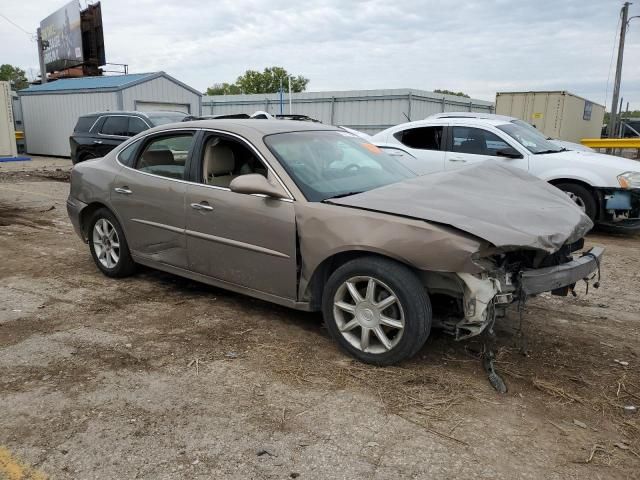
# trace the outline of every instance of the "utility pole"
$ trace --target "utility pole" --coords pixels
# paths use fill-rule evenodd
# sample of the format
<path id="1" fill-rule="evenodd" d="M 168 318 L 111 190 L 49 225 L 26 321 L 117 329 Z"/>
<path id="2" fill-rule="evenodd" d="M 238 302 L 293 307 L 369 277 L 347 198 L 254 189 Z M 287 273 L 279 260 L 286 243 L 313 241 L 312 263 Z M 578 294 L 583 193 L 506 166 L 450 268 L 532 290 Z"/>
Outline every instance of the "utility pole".
<path id="1" fill-rule="evenodd" d="M 45 49 L 41 34 L 41 29 L 37 27 L 37 43 L 39 62 L 41 77 L 41 83 L 43 84 L 47 83 L 47 74 L 45 66 L 44 55 L 44 51 Z"/>
<path id="2" fill-rule="evenodd" d="M 608 134 L 609 138 L 614 138 L 616 134 L 616 130 L 618 117 L 618 102 L 620 90 L 621 79 L 623 59 L 624 51 L 625 37 L 628 24 L 628 11 L 630 2 L 625 2 L 622 8 L 622 17 L 620 34 L 615 78 L 614 82 L 613 95 L 610 118 L 608 129 Z"/>

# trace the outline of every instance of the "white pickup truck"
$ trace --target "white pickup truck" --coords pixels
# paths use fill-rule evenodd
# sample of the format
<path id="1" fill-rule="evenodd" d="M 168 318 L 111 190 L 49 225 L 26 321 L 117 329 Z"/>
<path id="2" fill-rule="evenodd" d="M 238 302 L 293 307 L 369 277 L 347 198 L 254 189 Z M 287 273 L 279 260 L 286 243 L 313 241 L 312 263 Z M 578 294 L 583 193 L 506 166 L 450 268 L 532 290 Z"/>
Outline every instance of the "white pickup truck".
<path id="1" fill-rule="evenodd" d="M 551 183 L 567 193 L 595 223 L 610 229 L 629 231 L 640 231 L 640 162 L 634 160 L 587 151 L 576 151 L 568 150 L 554 143 L 535 130 L 495 116 L 497 118 L 475 118 L 449 117 L 433 118 L 401 124 L 380 132 L 369 139 L 373 143 L 401 161 L 417 174 L 427 174 L 457 168 L 491 159 L 521 168 Z"/>

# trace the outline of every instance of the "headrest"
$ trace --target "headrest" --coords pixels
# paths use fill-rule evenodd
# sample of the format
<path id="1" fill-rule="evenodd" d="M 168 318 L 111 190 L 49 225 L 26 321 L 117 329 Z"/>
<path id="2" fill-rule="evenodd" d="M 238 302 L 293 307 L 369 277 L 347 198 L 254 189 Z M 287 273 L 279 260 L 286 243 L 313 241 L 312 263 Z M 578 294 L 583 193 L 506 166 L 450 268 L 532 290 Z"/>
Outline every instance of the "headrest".
<path id="1" fill-rule="evenodd" d="M 142 157 L 142 166 L 170 165 L 174 165 L 174 157 L 172 152 L 168 149 L 164 149 L 160 150 L 149 150 L 145 152 Z"/>
<path id="2" fill-rule="evenodd" d="M 212 144 L 207 146 L 204 157 L 204 172 L 206 177 L 229 174 L 234 170 L 235 162 L 233 151 L 229 147 L 222 145 L 214 145 Z"/>

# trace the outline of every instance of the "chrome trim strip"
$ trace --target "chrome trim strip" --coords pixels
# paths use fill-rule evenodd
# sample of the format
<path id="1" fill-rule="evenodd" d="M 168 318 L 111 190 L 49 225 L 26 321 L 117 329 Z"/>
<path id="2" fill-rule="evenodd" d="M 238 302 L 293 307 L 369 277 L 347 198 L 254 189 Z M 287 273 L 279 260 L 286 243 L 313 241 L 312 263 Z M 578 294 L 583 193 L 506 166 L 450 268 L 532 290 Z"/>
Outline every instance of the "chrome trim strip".
<path id="1" fill-rule="evenodd" d="M 185 230 L 187 235 L 193 237 L 239 248 L 277 257 L 289 259 L 289 255 L 280 252 L 255 245 L 230 239 L 225 238 L 191 230 Z"/>
<path id="2" fill-rule="evenodd" d="M 182 128 L 180 129 L 171 129 L 160 132 L 156 131 L 135 137 L 135 142 L 142 140 L 151 135 L 158 134 L 162 134 L 174 132 L 184 132 L 195 133 L 195 131 L 205 131 L 229 135 L 239 139 L 248 145 L 259 157 L 278 181 L 290 198 L 272 198 L 272 200 L 287 202 L 294 202 L 295 200 L 288 188 L 284 184 L 280 178 L 263 156 L 253 145 L 242 137 L 233 133 L 214 129 L 192 128 Z M 121 148 L 115 156 L 116 162 L 121 166 L 128 169 L 142 174 L 187 184 L 200 186 L 225 191 L 232 191 L 228 188 L 215 186 L 202 183 L 180 180 L 153 174 L 132 168 L 126 165 L 120 161 L 119 156 L 134 141 Z M 254 194 L 251 196 L 266 197 L 267 195 L 259 194 Z"/>
<path id="3" fill-rule="evenodd" d="M 131 221 L 134 222 L 154 227 L 170 231 L 176 233 L 183 234 L 185 231 L 185 229 L 164 224 L 154 222 L 146 220 L 133 218 Z"/>

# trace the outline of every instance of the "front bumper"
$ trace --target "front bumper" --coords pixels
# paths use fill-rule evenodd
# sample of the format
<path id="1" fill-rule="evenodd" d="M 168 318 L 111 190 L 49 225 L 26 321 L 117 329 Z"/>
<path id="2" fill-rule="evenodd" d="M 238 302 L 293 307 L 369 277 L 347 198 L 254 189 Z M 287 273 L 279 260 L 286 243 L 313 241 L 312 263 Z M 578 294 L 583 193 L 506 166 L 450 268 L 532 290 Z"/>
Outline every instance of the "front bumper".
<path id="1" fill-rule="evenodd" d="M 640 188 L 624 189 L 603 188 L 599 189 L 601 197 L 601 203 L 603 211 L 603 216 L 596 222 L 599 230 L 615 233 L 636 233 L 640 232 Z"/>
<path id="2" fill-rule="evenodd" d="M 592 249 L 574 260 L 560 265 L 525 271 L 521 273 L 521 284 L 522 292 L 527 295 L 532 295 L 544 292 L 556 290 L 573 285 L 580 280 L 587 278 L 593 273 L 599 270 L 601 259 L 605 250 L 600 247 L 593 247 Z"/>
<path id="3" fill-rule="evenodd" d="M 66 203 L 67 207 L 67 213 L 77 235 L 84 241 L 85 237 L 81 224 L 81 213 L 83 209 L 88 205 L 70 196 L 69 196 Z"/>

